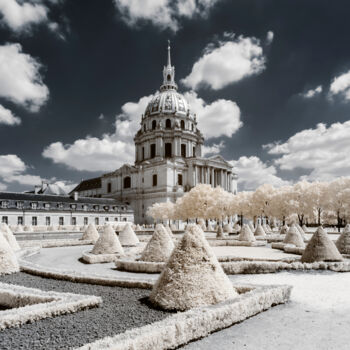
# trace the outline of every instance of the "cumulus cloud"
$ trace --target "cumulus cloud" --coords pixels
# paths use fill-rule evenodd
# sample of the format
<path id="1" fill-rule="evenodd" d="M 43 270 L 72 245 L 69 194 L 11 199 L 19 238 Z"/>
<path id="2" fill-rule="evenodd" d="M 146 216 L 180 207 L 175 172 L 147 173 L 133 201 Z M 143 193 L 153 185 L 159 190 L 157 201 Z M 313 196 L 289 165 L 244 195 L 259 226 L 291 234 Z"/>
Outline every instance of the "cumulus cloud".
<path id="1" fill-rule="evenodd" d="M 191 73 L 185 78 L 180 81 L 185 85 L 195 90 L 203 86 L 208 87 L 214 90 L 218 90 L 230 84 L 235 83 L 247 77 L 261 73 L 265 68 L 265 59 L 261 45 L 259 40 L 253 37 L 246 37 L 240 36 L 236 38 L 233 34 L 226 33 L 225 37 L 227 41 L 221 41 L 217 44 L 213 43 L 209 44 L 205 50 L 203 55 L 193 65 Z"/>
<path id="2" fill-rule="evenodd" d="M 283 170 L 292 170 L 298 168 L 304 169 L 310 173 L 301 177 L 302 179 L 313 180 L 328 181 L 340 176 L 348 176 L 350 172 L 350 121 L 342 123 L 336 123 L 332 124 L 328 127 L 322 123 L 318 124 L 315 129 L 306 129 L 299 132 L 292 136 L 285 143 L 276 143 L 263 146 L 268 149 L 268 153 L 279 157 L 274 162 Z"/>
<path id="3" fill-rule="evenodd" d="M 346 101 L 350 101 L 350 71 L 347 72 L 338 76 L 334 78 L 330 86 L 329 94 L 331 98 L 337 95 L 341 97 Z"/>
<path id="4" fill-rule="evenodd" d="M 209 139 L 212 138 L 223 136 L 231 137 L 243 124 L 240 118 L 240 109 L 236 103 L 230 100 L 220 99 L 208 104 L 203 99 L 198 96 L 196 92 L 191 91 L 184 94 L 190 105 L 192 111 L 196 113 L 198 122 L 198 126 L 205 138 Z"/>
<path id="5" fill-rule="evenodd" d="M 43 156 L 50 159 L 57 164 L 63 164 L 73 169 L 81 171 L 111 171 L 117 169 L 125 163 L 133 163 L 135 154 L 134 147 L 133 138 L 139 127 L 139 123 L 148 103 L 153 95 L 141 97 L 138 102 L 128 102 L 123 105 L 121 109 L 121 113 L 117 116 L 115 124 L 115 132 L 111 134 L 105 134 L 100 138 L 88 136 L 82 139 L 78 139 L 74 143 L 65 145 L 60 142 L 53 143 L 46 147 L 43 152 Z"/>
<path id="6" fill-rule="evenodd" d="M 0 191 L 5 191 L 7 189 L 7 185 L 3 183 L 0 183 Z"/>
<path id="7" fill-rule="evenodd" d="M 38 2 L 34 3 L 27 1 L 22 2 L 14 0 L 0 0 L 0 14 L 2 15 L 1 22 L 6 25 L 13 30 L 17 32 L 29 29 L 30 26 L 47 21 L 47 14 L 48 10 L 46 6 Z"/>
<path id="8" fill-rule="evenodd" d="M 317 86 L 316 88 L 312 89 L 309 90 L 304 93 L 301 94 L 302 97 L 307 98 L 307 99 L 312 98 L 320 94 L 323 90 L 322 85 Z"/>
<path id="9" fill-rule="evenodd" d="M 25 172 L 28 168 L 24 162 L 17 155 L 11 154 L 6 155 L 0 155 L 0 178 L 2 182 L 11 183 L 16 182 L 25 185 L 33 185 L 40 184 L 41 180 L 40 176 L 25 174 Z"/>
<path id="10" fill-rule="evenodd" d="M 20 118 L 15 116 L 9 109 L 7 109 L 1 105 L 0 106 L 0 124 L 11 125 L 11 126 L 15 125 L 19 125 L 21 123 L 21 119 Z"/>
<path id="11" fill-rule="evenodd" d="M 213 7 L 218 0 L 114 0 L 115 5 L 121 15 L 124 22 L 131 26 L 139 25 L 144 22 L 152 24 L 162 29 L 170 29 L 176 32 L 179 28 L 179 20 L 182 18 L 203 17 L 207 16 L 211 7 Z"/>
<path id="12" fill-rule="evenodd" d="M 39 110 L 41 106 L 45 103 L 49 95 L 49 91 L 47 87 L 43 82 L 39 71 L 41 67 L 41 64 L 31 56 L 22 52 L 22 48 L 20 44 L 8 44 L 0 46 L 0 96 L 24 107 L 29 109 L 30 111 L 35 112 Z"/>
<path id="13" fill-rule="evenodd" d="M 271 165 L 269 166 L 260 160 L 260 158 L 253 156 L 249 157 L 243 156 L 237 160 L 233 160 L 229 162 L 234 166 L 233 170 L 238 176 L 238 181 L 239 191 L 244 190 L 254 190 L 261 185 L 266 184 L 270 184 L 276 187 L 278 187 L 289 184 L 289 182 L 284 180 L 277 175 L 277 171 L 275 166 Z"/>
<path id="14" fill-rule="evenodd" d="M 204 145 L 202 148 L 202 156 L 212 155 L 217 154 L 219 154 L 221 151 L 225 146 L 224 142 L 222 141 L 219 143 L 215 143 L 209 146 L 208 145 Z"/>

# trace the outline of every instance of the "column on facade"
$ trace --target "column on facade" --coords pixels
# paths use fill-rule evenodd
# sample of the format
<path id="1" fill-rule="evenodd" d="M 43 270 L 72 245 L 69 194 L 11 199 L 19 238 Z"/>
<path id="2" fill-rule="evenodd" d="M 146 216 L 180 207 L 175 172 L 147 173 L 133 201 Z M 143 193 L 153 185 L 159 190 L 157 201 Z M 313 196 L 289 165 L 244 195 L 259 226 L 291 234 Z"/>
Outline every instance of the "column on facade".
<path id="1" fill-rule="evenodd" d="M 196 186 L 198 182 L 198 168 L 196 164 L 194 167 L 195 172 L 194 170 L 195 176 L 194 186 Z"/>
<path id="2" fill-rule="evenodd" d="M 212 166 L 211 171 L 211 184 L 213 188 L 215 183 L 214 180 L 214 169 Z"/>
<path id="3" fill-rule="evenodd" d="M 205 167 L 201 166 L 201 183 L 205 183 L 204 180 L 204 168 Z"/>

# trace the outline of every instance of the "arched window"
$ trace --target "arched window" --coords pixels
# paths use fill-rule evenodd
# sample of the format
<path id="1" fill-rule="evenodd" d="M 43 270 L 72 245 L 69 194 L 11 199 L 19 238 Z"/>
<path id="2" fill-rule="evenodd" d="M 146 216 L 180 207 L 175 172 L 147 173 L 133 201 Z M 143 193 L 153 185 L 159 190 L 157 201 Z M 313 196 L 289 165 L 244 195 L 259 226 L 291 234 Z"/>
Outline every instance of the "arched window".
<path id="1" fill-rule="evenodd" d="M 126 188 L 130 188 L 131 186 L 131 180 L 130 176 L 128 176 L 124 178 L 123 183 L 123 187 Z"/>
<path id="2" fill-rule="evenodd" d="M 155 158 L 156 154 L 156 144 L 151 144 L 150 147 L 150 158 Z"/>
<path id="3" fill-rule="evenodd" d="M 171 127 L 171 121 L 172 120 L 168 119 L 166 121 L 166 129 L 170 129 Z"/>
<path id="4" fill-rule="evenodd" d="M 171 81 L 171 75 L 169 73 L 167 76 L 167 80 L 170 81 Z"/>
<path id="5" fill-rule="evenodd" d="M 155 130 L 156 128 L 156 120 L 153 120 L 152 123 L 152 130 Z"/>
<path id="6" fill-rule="evenodd" d="M 181 144 L 181 155 L 182 157 L 186 157 L 186 144 Z"/>
<path id="7" fill-rule="evenodd" d="M 144 132 L 146 132 L 146 124 L 144 124 Z"/>
<path id="8" fill-rule="evenodd" d="M 155 173 L 152 178 L 152 183 L 154 187 L 157 186 L 157 176 Z"/>
<path id="9" fill-rule="evenodd" d="M 195 125 L 191 124 L 191 130 L 194 131 L 194 126 Z"/>
<path id="10" fill-rule="evenodd" d="M 182 119 L 180 123 L 181 129 L 185 129 L 185 123 Z"/>
<path id="11" fill-rule="evenodd" d="M 112 185 L 113 184 L 109 183 L 107 185 L 107 191 L 109 194 L 112 190 Z"/>

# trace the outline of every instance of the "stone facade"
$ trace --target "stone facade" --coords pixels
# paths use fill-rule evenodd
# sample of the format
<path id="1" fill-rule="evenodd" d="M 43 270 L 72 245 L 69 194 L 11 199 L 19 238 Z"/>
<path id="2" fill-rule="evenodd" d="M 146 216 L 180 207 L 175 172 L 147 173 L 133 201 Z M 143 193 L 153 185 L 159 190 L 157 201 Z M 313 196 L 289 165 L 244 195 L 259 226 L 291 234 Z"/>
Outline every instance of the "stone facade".
<path id="1" fill-rule="evenodd" d="M 114 198 L 133 206 L 136 223 L 150 223 L 154 221 L 146 215 L 148 207 L 157 202 L 174 201 L 199 183 L 210 184 L 214 187 L 219 186 L 230 192 L 237 192 L 237 176 L 233 173 L 232 166 L 219 155 L 207 158 L 202 157 L 203 136 L 198 128 L 196 114 L 192 113 L 189 105 L 184 96 L 177 92 L 177 85 L 175 81 L 175 68 L 171 65 L 170 54 L 170 47 L 168 47 L 168 61 L 163 70 L 163 83 L 160 87 L 160 92 L 153 97 L 141 118 L 140 128 L 134 137 L 135 147 L 135 165 L 125 165 L 113 172 L 102 175 L 100 187 L 95 189 L 89 188 L 90 193 L 94 191 L 104 197 Z M 89 179 L 79 185 L 75 190 L 85 195 L 89 195 L 88 191 L 81 190 Z"/>

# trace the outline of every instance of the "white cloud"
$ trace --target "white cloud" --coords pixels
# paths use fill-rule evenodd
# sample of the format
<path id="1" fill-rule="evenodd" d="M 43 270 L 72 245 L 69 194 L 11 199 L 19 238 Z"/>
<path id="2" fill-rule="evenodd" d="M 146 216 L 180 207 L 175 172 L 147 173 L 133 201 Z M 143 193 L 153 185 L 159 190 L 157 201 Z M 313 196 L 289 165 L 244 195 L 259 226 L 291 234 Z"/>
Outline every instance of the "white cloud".
<path id="1" fill-rule="evenodd" d="M 124 21 L 130 26 L 138 25 L 143 22 L 148 22 L 162 29 L 166 29 L 168 28 L 174 31 L 179 30 L 179 20 L 182 18 L 191 18 L 195 16 L 204 17 L 208 15 L 210 9 L 218 0 L 114 0 L 115 5 L 121 14 Z"/>
<path id="2" fill-rule="evenodd" d="M 7 189 L 7 185 L 3 183 L 0 183 L 0 191 L 5 191 Z"/>
<path id="3" fill-rule="evenodd" d="M 245 78 L 262 72 L 265 68 L 265 58 L 263 54 L 263 50 L 258 39 L 254 38 L 239 36 L 236 40 L 232 34 L 226 33 L 225 37 L 229 41 L 221 42 L 217 45 L 213 44 L 209 44 L 205 50 L 203 56 L 199 58 L 197 62 L 193 65 L 191 73 L 185 78 L 181 80 L 183 84 L 195 90 L 202 86 L 207 86 L 214 90 L 218 90 L 228 85 L 239 81 Z"/>
<path id="4" fill-rule="evenodd" d="M 223 136 L 231 137 L 243 124 L 240 118 L 240 109 L 236 103 L 230 100 L 220 99 L 208 104 L 196 94 L 198 93 L 192 91 L 184 94 L 185 98 L 187 99 L 191 107 L 192 112 L 196 113 L 198 122 L 198 126 L 206 139 Z"/>
<path id="5" fill-rule="evenodd" d="M 12 112 L 8 109 L 4 108 L 0 103 L 0 124 L 11 125 L 18 125 L 21 123 L 21 119 L 18 117 L 14 116 Z"/>
<path id="6" fill-rule="evenodd" d="M 43 152 L 43 156 L 50 159 L 57 164 L 63 164 L 73 169 L 83 171 L 111 171 L 117 169 L 125 163 L 133 163 L 135 154 L 133 138 L 139 127 L 139 123 L 148 103 L 152 95 L 143 97 L 137 102 L 128 102 L 123 105 L 121 109 L 122 113 L 117 116 L 115 126 L 115 132 L 111 134 L 105 134 L 100 138 L 87 136 L 86 138 L 77 140 L 72 144 L 64 145 L 60 142 L 53 143 L 46 147 Z"/>
<path id="7" fill-rule="evenodd" d="M 273 42 L 274 36 L 274 32 L 272 31 L 268 31 L 266 37 L 266 41 L 267 45 L 269 45 Z"/>
<path id="8" fill-rule="evenodd" d="M 285 142 L 266 145 L 264 147 L 268 149 L 268 154 L 280 156 L 274 162 L 283 170 L 292 170 L 298 168 L 304 169 L 310 173 L 301 177 L 302 179 L 313 180 L 328 181 L 340 176 L 348 176 L 350 172 L 350 121 L 342 123 L 336 123 L 332 124 L 328 127 L 321 123 L 317 125 L 315 129 L 306 129 L 297 133 L 291 137 Z"/>
<path id="9" fill-rule="evenodd" d="M 49 91 L 47 87 L 43 82 L 39 71 L 41 67 L 39 62 L 29 55 L 22 52 L 22 48 L 20 44 L 8 44 L 0 46 L 0 96 L 25 107 L 34 112 L 39 110 L 39 109 L 46 101 L 49 95 Z"/>
<path id="10" fill-rule="evenodd" d="M 7 183 L 17 182 L 21 184 L 28 185 L 33 185 L 40 184 L 41 180 L 40 176 L 26 174 L 24 173 L 27 169 L 26 165 L 17 155 L 11 154 L 6 155 L 0 155 L 0 179 Z"/>
<path id="11" fill-rule="evenodd" d="M 27 1 L 5 0 L 0 0 L 0 13 L 2 16 L 1 22 L 9 27 L 13 30 L 17 32 L 28 29 L 32 25 L 47 21 L 47 15 L 48 9 L 43 4 L 39 3 L 34 3 Z"/>
<path id="12" fill-rule="evenodd" d="M 282 179 L 276 175 L 277 171 L 274 165 L 269 166 L 262 162 L 258 157 L 254 156 L 249 157 L 243 156 L 237 160 L 229 161 L 234 166 L 233 170 L 238 176 L 238 181 L 239 191 L 244 190 L 254 190 L 261 185 L 266 184 L 270 184 L 276 187 L 278 187 L 289 184 L 289 182 Z"/>
<path id="13" fill-rule="evenodd" d="M 340 75 L 339 76 L 334 78 L 330 86 L 330 90 L 329 91 L 330 97 L 332 97 L 336 95 L 340 95 L 342 97 L 347 101 L 350 100 L 350 71 Z"/>
<path id="14" fill-rule="evenodd" d="M 307 98 L 311 98 L 315 97 L 315 96 L 320 94 L 323 90 L 322 85 L 317 86 L 316 88 L 308 90 L 307 92 L 301 94 L 302 97 Z"/>
<path id="15" fill-rule="evenodd" d="M 202 148 L 202 156 L 210 155 L 219 154 L 221 151 L 225 146 L 224 142 L 222 140 L 220 143 L 216 144 L 215 143 L 209 146 L 204 145 Z"/>

